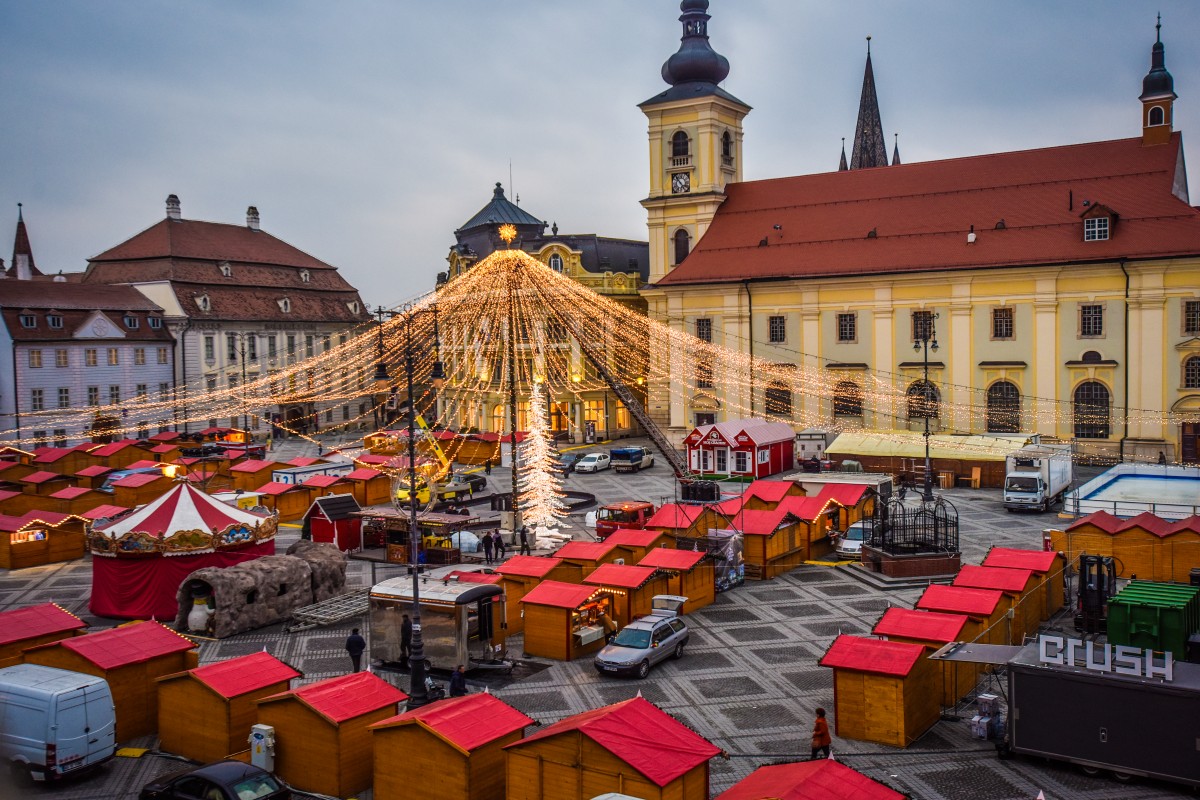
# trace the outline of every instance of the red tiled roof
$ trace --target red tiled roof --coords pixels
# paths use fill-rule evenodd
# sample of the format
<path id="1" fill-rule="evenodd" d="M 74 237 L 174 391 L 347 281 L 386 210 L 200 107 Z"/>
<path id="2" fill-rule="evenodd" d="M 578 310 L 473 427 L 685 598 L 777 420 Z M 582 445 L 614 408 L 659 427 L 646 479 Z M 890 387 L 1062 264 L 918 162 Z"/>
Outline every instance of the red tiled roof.
<path id="1" fill-rule="evenodd" d="M 1028 550 L 1008 548 L 993 547 L 988 553 L 983 562 L 983 566 L 1004 567 L 1020 569 L 1029 569 L 1038 573 L 1045 573 L 1053 568 L 1056 560 L 1060 558 L 1057 552 L 1041 550 Z"/>
<path id="2" fill-rule="evenodd" d="M 475 693 L 426 705 L 369 726 L 373 730 L 416 724 L 439 736 L 464 754 L 535 723 L 531 718 L 489 693 Z"/>
<path id="3" fill-rule="evenodd" d="M 102 465 L 92 465 L 76 471 L 75 475 L 81 477 L 99 477 L 113 471 L 113 468 Z"/>
<path id="4" fill-rule="evenodd" d="M 705 508 L 699 505 L 668 503 L 659 508 L 646 523 L 647 527 L 675 529 L 686 529 L 698 518 Z"/>
<path id="5" fill-rule="evenodd" d="M 562 559 L 553 557 L 521 555 L 511 557 L 495 568 L 496 572 L 502 575 L 510 575 L 520 577 L 527 577 L 542 578 L 549 574 L 554 568 L 562 564 Z"/>
<path id="6" fill-rule="evenodd" d="M 617 546 L 608 542 L 577 541 L 568 541 L 558 549 L 553 555 L 558 558 L 569 558 L 585 560 L 597 560 L 607 555 Z"/>
<path id="7" fill-rule="evenodd" d="M 583 579 L 583 584 L 609 586 L 621 588 L 633 589 L 641 587 L 651 580 L 656 575 L 656 569 L 649 566 L 639 566 L 609 563 L 601 565 L 587 577 Z"/>
<path id="8" fill-rule="evenodd" d="M 579 607 L 598 591 L 594 587 L 551 580 L 544 580 L 532 589 L 522 598 L 522 602 L 534 605 L 541 605 L 569 609 L 574 609 Z"/>
<path id="9" fill-rule="evenodd" d="M 277 496 L 293 490 L 299 490 L 302 486 L 292 484 L 271 481 L 264 484 L 255 491 L 259 493 L 271 496 Z"/>
<path id="10" fill-rule="evenodd" d="M 380 471 L 368 468 L 358 468 L 349 473 L 345 476 L 348 480 L 361 481 L 366 481 L 383 475 Z"/>
<path id="11" fill-rule="evenodd" d="M 1003 596 L 1002 591 L 932 584 L 923 593 L 916 605 L 917 609 L 967 614 L 975 616 L 987 617 L 994 613 Z"/>
<path id="12" fill-rule="evenodd" d="M 730 184 L 710 226 L 685 261 L 660 281 L 659 285 L 740 281 L 746 279 L 863 275 L 1183 256 L 1200 254 L 1200 213 L 1172 194 L 1181 157 L 1181 135 L 1176 131 L 1167 145 L 1144 147 L 1138 138 L 898 165 L 887 169 L 855 170 Z M 1085 242 L 1080 217 L 1083 199 L 1105 204 L 1121 215 L 1110 240 Z M 968 244 L 966 233 L 974 224 L 978 240 Z M 1073 208 L 1065 199 L 1069 188 L 1077 199 Z M 1004 229 L 992 229 L 1003 218 Z"/>
<path id="13" fill-rule="evenodd" d="M 344 476 L 336 475 L 316 475 L 308 478 L 302 482 L 302 486 L 321 488 L 326 488 L 332 486 L 345 480 Z"/>
<path id="14" fill-rule="evenodd" d="M 129 508 L 110 504 L 102 504 L 82 513 L 81 516 L 86 519 L 94 521 L 99 519 L 112 517 L 130 510 Z"/>
<path id="15" fill-rule="evenodd" d="M 622 702 L 578 714 L 546 727 L 507 747 L 512 748 L 564 733 L 578 731 L 635 769 L 659 787 L 664 787 L 690 770 L 704 763 L 721 752 L 717 747 L 640 696 Z"/>
<path id="16" fill-rule="evenodd" d="M 159 258 L 180 258 L 215 261 L 234 261 L 252 264 L 264 264 L 322 269 L 333 269 L 330 265 L 323 262 L 262 230 L 252 230 L 246 226 L 184 219 L 178 220 L 163 219 L 142 232 L 89 260 L 93 262 L 137 260 Z"/>
<path id="17" fill-rule="evenodd" d="M 186 672 L 223 697 L 231 698 L 302 676 L 300 672 L 265 651 L 250 654 L 198 667 Z"/>
<path id="18" fill-rule="evenodd" d="M 388 706 L 393 706 L 408 699 L 408 695 L 369 672 L 358 672 L 324 680 L 259 700 L 260 704 L 295 698 L 311 708 L 334 724 L 338 724 Z"/>
<path id="19" fill-rule="evenodd" d="M 664 536 L 664 532 L 651 529 L 617 529 L 605 538 L 605 542 L 616 546 L 646 547 L 650 546 L 657 540 Z"/>
<path id="20" fill-rule="evenodd" d="M 672 570 L 687 571 L 699 564 L 708 554 L 703 551 L 680 550 L 669 548 L 653 548 L 639 561 L 638 565 Z"/>
<path id="21" fill-rule="evenodd" d="M 924 656 L 924 647 L 917 644 L 887 641 L 848 635 L 839 635 L 819 662 L 820 666 L 902 677 L 909 674 L 918 660 Z"/>
<path id="22" fill-rule="evenodd" d="M 54 603 L 45 603 L 38 605 L 0 612 L 0 645 L 6 645 L 46 635 L 85 628 L 86 624 L 82 620 Z"/>
<path id="23" fill-rule="evenodd" d="M 966 587 L 999 590 L 1008 593 L 1022 593 L 1033 575 L 1031 570 L 1000 567 L 963 565 L 951 585 L 958 587 Z"/>
<path id="24" fill-rule="evenodd" d="M 67 487 L 48 495 L 53 498 L 68 500 L 74 499 L 93 490 L 85 487 Z"/>
<path id="25" fill-rule="evenodd" d="M 1117 517 L 1104 511 L 1098 511 L 1076 520 L 1069 525 L 1066 530 L 1071 531 L 1086 525 L 1091 525 L 1109 534 L 1117 534 L 1131 529 L 1140 528 L 1161 538 L 1185 531 L 1200 533 L 1200 514 L 1175 521 L 1166 520 L 1149 512 L 1144 512 L 1128 519 Z"/>
<path id="26" fill-rule="evenodd" d="M 905 796 L 833 759 L 818 760 L 762 766 L 718 796 L 715 800 L 822 800 L 904 800 Z"/>
<path id="27" fill-rule="evenodd" d="M 964 626 L 970 618 L 966 615 L 914 610 L 896 607 L 889 607 L 872 632 L 878 636 L 911 638 L 943 643 L 958 641 Z"/>
<path id="28" fill-rule="evenodd" d="M 38 485 L 57 479 L 67 479 L 68 477 L 55 472 L 43 471 L 39 471 L 27 475 L 23 478 L 17 479 L 21 482 Z"/>
<path id="29" fill-rule="evenodd" d="M 65 647 L 104 670 L 110 670 L 129 665 L 144 662 L 162 656 L 191 650 L 196 646 L 192 641 L 156 622 L 136 623 L 62 641 L 45 647 L 58 646 Z"/>

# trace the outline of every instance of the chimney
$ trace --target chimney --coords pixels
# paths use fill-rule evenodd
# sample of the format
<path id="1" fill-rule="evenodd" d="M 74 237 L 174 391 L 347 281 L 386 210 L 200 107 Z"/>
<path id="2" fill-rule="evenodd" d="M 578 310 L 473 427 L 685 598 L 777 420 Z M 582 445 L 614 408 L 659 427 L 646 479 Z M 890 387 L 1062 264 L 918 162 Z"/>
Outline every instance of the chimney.
<path id="1" fill-rule="evenodd" d="M 246 214 L 246 221 L 247 227 L 253 231 L 260 231 L 260 216 L 256 206 L 248 206 Z"/>
<path id="2" fill-rule="evenodd" d="M 173 220 L 181 220 L 181 206 L 180 201 L 177 195 L 171 193 L 166 200 L 166 210 L 167 218 Z"/>

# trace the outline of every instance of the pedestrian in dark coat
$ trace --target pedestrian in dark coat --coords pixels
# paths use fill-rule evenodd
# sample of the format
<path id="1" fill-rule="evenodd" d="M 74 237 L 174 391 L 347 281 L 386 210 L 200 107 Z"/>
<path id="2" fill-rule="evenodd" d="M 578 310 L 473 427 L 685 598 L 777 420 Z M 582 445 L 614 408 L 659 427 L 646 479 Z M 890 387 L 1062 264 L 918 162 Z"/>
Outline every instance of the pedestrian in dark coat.
<path id="1" fill-rule="evenodd" d="M 401 650 L 401 659 L 406 665 L 411 656 L 412 638 L 412 624 L 409 617 L 406 613 L 402 618 L 400 650 Z"/>
<path id="2" fill-rule="evenodd" d="M 351 659 L 354 673 L 361 671 L 361 657 L 366 648 L 366 643 L 363 637 L 361 636 L 358 628 L 354 628 L 345 643 L 345 648 Z"/>
<path id="3" fill-rule="evenodd" d="M 519 537 L 520 547 L 519 554 L 524 555 L 531 555 L 531 551 L 528 534 L 528 527 L 523 525 L 520 530 Z"/>
<path id="4" fill-rule="evenodd" d="M 465 677 L 465 670 L 464 666 L 460 664 L 451 675 L 449 683 L 449 691 L 450 697 L 458 697 L 465 696 L 468 692 Z"/>
<path id="5" fill-rule="evenodd" d="M 505 556 L 505 542 L 499 530 L 496 530 L 493 535 L 493 546 L 495 553 L 495 557 L 498 562 L 503 560 Z"/>
<path id="6" fill-rule="evenodd" d="M 481 538 L 481 545 L 483 549 L 486 563 L 491 565 L 493 562 L 493 542 L 492 535 L 485 532 Z"/>
<path id="7" fill-rule="evenodd" d="M 492 471 L 492 462 L 489 457 L 485 462 L 485 475 L 490 475 Z"/>

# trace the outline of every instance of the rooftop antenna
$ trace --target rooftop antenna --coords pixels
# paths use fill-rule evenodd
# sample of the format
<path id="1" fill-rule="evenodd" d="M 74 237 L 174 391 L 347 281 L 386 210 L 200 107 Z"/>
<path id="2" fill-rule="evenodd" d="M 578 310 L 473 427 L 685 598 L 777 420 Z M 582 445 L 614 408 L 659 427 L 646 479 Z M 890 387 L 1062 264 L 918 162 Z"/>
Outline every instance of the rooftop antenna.
<path id="1" fill-rule="evenodd" d="M 516 194 L 513 187 L 513 182 L 512 161 L 510 157 L 509 162 L 509 171 L 510 175 L 509 188 L 509 192 L 513 195 L 515 204 L 519 205 L 519 198 Z"/>

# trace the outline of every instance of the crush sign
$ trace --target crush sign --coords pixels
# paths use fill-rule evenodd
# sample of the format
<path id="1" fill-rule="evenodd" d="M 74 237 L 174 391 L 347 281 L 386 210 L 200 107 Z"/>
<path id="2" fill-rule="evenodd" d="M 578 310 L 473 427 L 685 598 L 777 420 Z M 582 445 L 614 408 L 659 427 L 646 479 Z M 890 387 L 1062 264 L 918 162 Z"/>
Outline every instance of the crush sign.
<path id="1" fill-rule="evenodd" d="M 1173 680 L 1173 653 L 1165 652 L 1160 660 L 1153 650 L 1124 645 L 1099 644 L 1066 637 L 1042 634 L 1038 639 L 1038 659 L 1041 664 L 1081 667 L 1092 671 L 1138 677 L 1159 678 L 1169 682 Z"/>

